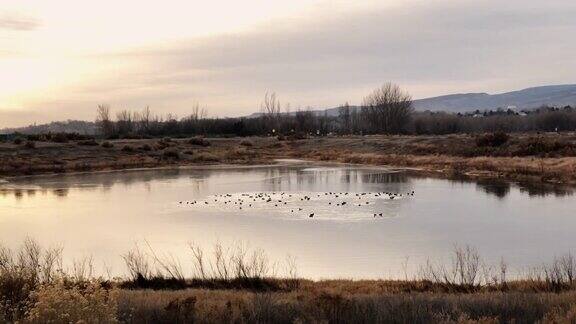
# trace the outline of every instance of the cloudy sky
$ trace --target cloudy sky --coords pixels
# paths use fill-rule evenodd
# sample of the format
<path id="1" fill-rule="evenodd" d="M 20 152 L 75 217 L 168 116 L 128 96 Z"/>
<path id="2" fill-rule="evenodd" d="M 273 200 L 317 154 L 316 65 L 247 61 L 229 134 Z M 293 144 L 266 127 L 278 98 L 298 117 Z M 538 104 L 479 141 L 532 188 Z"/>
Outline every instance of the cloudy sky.
<path id="1" fill-rule="evenodd" d="M 397 82 L 418 98 L 460 92 L 501 92 L 539 85 L 576 83 L 576 18 L 576 0 L 482 0 L 369 0 L 355 1 L 333 0 L 242 0 L 85 1 L 69 0 L 2 0 L 0 7 L 0 127 L 67 119 L 94 119 L 96 106 L 101 103 L 109 104 L 114 109 L 141 109 L 147 105 L 158 114 L 174 113 L 182 118 L 196 102 L 207 108 L 210 116 L 238 116 L 255 112 L 266 91 L 277 93 L 283 103 L 289 103 L 292 110 L 308 107 L 331 107 L 346 102 L 359 103 L 367 92 L 387 81 Z"/>

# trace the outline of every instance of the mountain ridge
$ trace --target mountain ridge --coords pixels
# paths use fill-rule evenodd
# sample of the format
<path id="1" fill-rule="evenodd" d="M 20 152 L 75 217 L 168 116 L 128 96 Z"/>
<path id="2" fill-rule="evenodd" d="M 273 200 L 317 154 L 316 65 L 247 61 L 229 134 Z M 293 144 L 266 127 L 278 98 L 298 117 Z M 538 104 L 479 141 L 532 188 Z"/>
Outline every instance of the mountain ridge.
<path id="1" fill-rule="evenodd" d="M 531 87 L 519 90 L 494 94 L 483 92 L 460 93 L 437 96 L 413 100 L 413 106 L 416 111 L 443 111 L 451 113 L 461 113 L 472 112 L 476 110 L 494 110 L 500 108 L 513 108 L 519 110 L 525 110 L 537 108 L 544 105 L 555 106 L 565 106 L 567 105 L 576 106 L 576 84 L 566 84 L 562 85 L 551 85 Z M 326 113 L 330 116 L 337 116 L 339 107 L 311 110 L 314 114 L 321 115 Z M 262 114 L 257 112 L 250 115 L 248 117 L 257 117 Z M 358 109 L 360 106 L 349 106 L 354 109 Z"/>
<path id="2" fill-rule="evenodd" d="M 461 113 L 472 112 L 476 110 L 494 110 L 498 108 L 513 108 L 517 110 L 525 110 L 537 108 L 543 105 L 556 106 L 576 105 L 576 84 L 564 84 L 562 85 L 550 85 L 531 87 L 519 90 L 494 94 L 482 92 L 458 93 L 413 100 L 413 105 L 416 111 L 443 111 L 451 113 Z M 52 132 L 74 132 L 90 134 L 96 132 L 96 127 L 93 122 L 68 120 L 63 122 L 55 122 L 39 125 L 33 125 L 25 127 L 8 128 L 0 129 L 0 132 L 12 132 L 17 131 L 29 133 Z M 317 115 L 339 116 L 339 107 L 310 110 Z M 245 117 L 254 118 L 262 115 L 262 113 L 256 112 Z M 353 109 L 359 109 L 359 106 L 349 106 Z"/>
<path id="3" fill-rule="evenodd" d="M 532 87 L 519 90 L 495 94 L 481 93 L 470 93 L 452 94 L 414 100 L 413 103 L 416 110 L 446 111 L 449 112 L 467 112 L 477 110 L 482 110 L 512 107 L 519 109 L 528 109 L 537 108 L 543 105 L 557 106 L 576 105 L 576 84 L 565 84 L 561 85 L 551 85 Z"/>

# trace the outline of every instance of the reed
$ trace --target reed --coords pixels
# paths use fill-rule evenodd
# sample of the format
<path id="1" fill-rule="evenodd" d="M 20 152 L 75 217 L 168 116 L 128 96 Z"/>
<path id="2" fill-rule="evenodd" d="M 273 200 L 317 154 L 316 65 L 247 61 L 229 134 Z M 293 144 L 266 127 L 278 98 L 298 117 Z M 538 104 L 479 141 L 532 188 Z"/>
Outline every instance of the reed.
<path id="1" fill-rule="evenodd" d="M 568 323 L 576 320 L 576 260 L 571 253 L 558 257 L 548 264 L 531 269 L 515 280 L 508 279 L 508 266 L 504 260 L 490 266 L 472 246 L 455 246 L 449 262 L 441 263 L 427 262 L 413 278 L 405 274 L 405 280 L 328 280 L 314 281 L 298 278 L 295 259 L 290 257 L 283 263 L 272 262 L 262 249 L 251 249 L 242 243 L 228 246 L 217 243 L 208 251 L 193 243 L 189 244 L 191 269 L 185 269 L 173 255 L 157 253 L 150 244 L 135 248 L 123 255 L 128 271 L 128 277 L 112 279 L 99 278 L 94 270 L 94 260 L 89 257 L 72 261 L 72 267 L 63 267 L 62 248 L 43 248 L 33 240 L 27 238 L 17 250 L 0 247 L 0 322 L 42 323 L 46 322 L 61 323 L 77 322 L 106 323 L 122 322 L 133 323 L 209 323 L 232 322 L 285 323 L 303 322 L 354 323 L 380 322 L 393 323 L 457 323 L 544 322 Z"/>

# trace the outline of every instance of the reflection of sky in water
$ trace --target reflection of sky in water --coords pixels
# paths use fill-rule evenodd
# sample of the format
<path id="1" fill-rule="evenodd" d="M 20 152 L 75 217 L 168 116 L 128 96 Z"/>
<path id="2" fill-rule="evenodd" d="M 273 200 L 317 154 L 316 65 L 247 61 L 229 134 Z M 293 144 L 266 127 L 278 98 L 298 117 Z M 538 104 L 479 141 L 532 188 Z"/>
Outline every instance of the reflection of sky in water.
<path id="1" fill-rule="evenodd" d="M 174 169 L 23 178 L 15 182 L 0 184 L 0 241 L 13 247 L 28 236 L 38 239 L 43 245 L 63 244 L 69 258 L 92 254 L 95 260 L 105 260 L 117 274 L 123 271 L 120 255 L 133 247 L 135 242 L 149 241 L 159 252 L 169 252 L 181 258 L 184 266 L 189 258 L 186 245 L 190 240 L 208 248 L 217 240 L 225 244 L 235 241 L 243 241 L 267 251 L 272 259 L 281 260 L 288 254 L 296 256 L 300 274 L 311 277 L 373 277 L 397 275 L 402 271 L 402 263 L 408 256 L 413 270 L 427 258 L 445 259 L 455 243 L 474 245 L 490 261 L 498 262 L 502 256 L 516 269 L 540 264 L 560 254 L 574 250 L 573 228 L 576 224 L 576 204 L 570 188 L 488 181 L 477 182 L 444 180 L 421 177 L 403 172 L 368 167 L 302 166 L 290 166 L 195 170 L 191 169 Z M 254 202 L 254 208 L 237 209 L 223 204 L 195 205 L 179 205 L 180 201 L 209 201 L 222 194 L 229 194 L 237 199 L 245 194 L 262 192 L 290 193 L 294 196 L 279 207 Z M 355 206 L 349 198 L 324 197 L 323 193 L 372 193 L 381 192 L 406 193 L 415 190 L 415 196 L 391 200 L 380 197 L 371 198 L 368 205 Z M 373 213 L 383 213 L 386 217 L 373 217 Z M 331 205 L 343 202 L 348 201 L 344 207 Z M 310 201 L 299 200 L 305 196 L 311 197 Z M 298 214 L 290 211 L 302 207 Z"/>

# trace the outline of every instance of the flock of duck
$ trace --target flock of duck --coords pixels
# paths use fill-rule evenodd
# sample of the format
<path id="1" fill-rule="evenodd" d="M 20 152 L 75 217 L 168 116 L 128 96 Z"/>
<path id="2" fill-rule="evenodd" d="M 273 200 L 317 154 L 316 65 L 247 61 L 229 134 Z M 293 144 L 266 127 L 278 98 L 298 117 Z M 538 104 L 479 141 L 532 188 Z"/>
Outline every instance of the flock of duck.
<path id="1" fill-rule="evenodd" d="M 369 206 L 375 204 L 377 200 L 392 200 L 414 196 L 415 192 L 411 191 L 406 193 L 380 192 L 361 192 L 357 193 L 349 192 L 311 192 L 307 193 L 287 192 L 265 192 L 233 194 L 222 194 L 211 196 L 203 200 L 185 201 L 180 201 L 178 205 L 205 206 L 214 206 L 230 208 L 241 210 L 253 208 L 260 208 L 290 210 L 290 213 L 306 213 L 310 219 L 316 215 L 315 209 L 324 204 L 327 208 L 350 207 L 358 207 Z M 383 212 L 372 212 L 374 217 L 384 217 Z"/>

